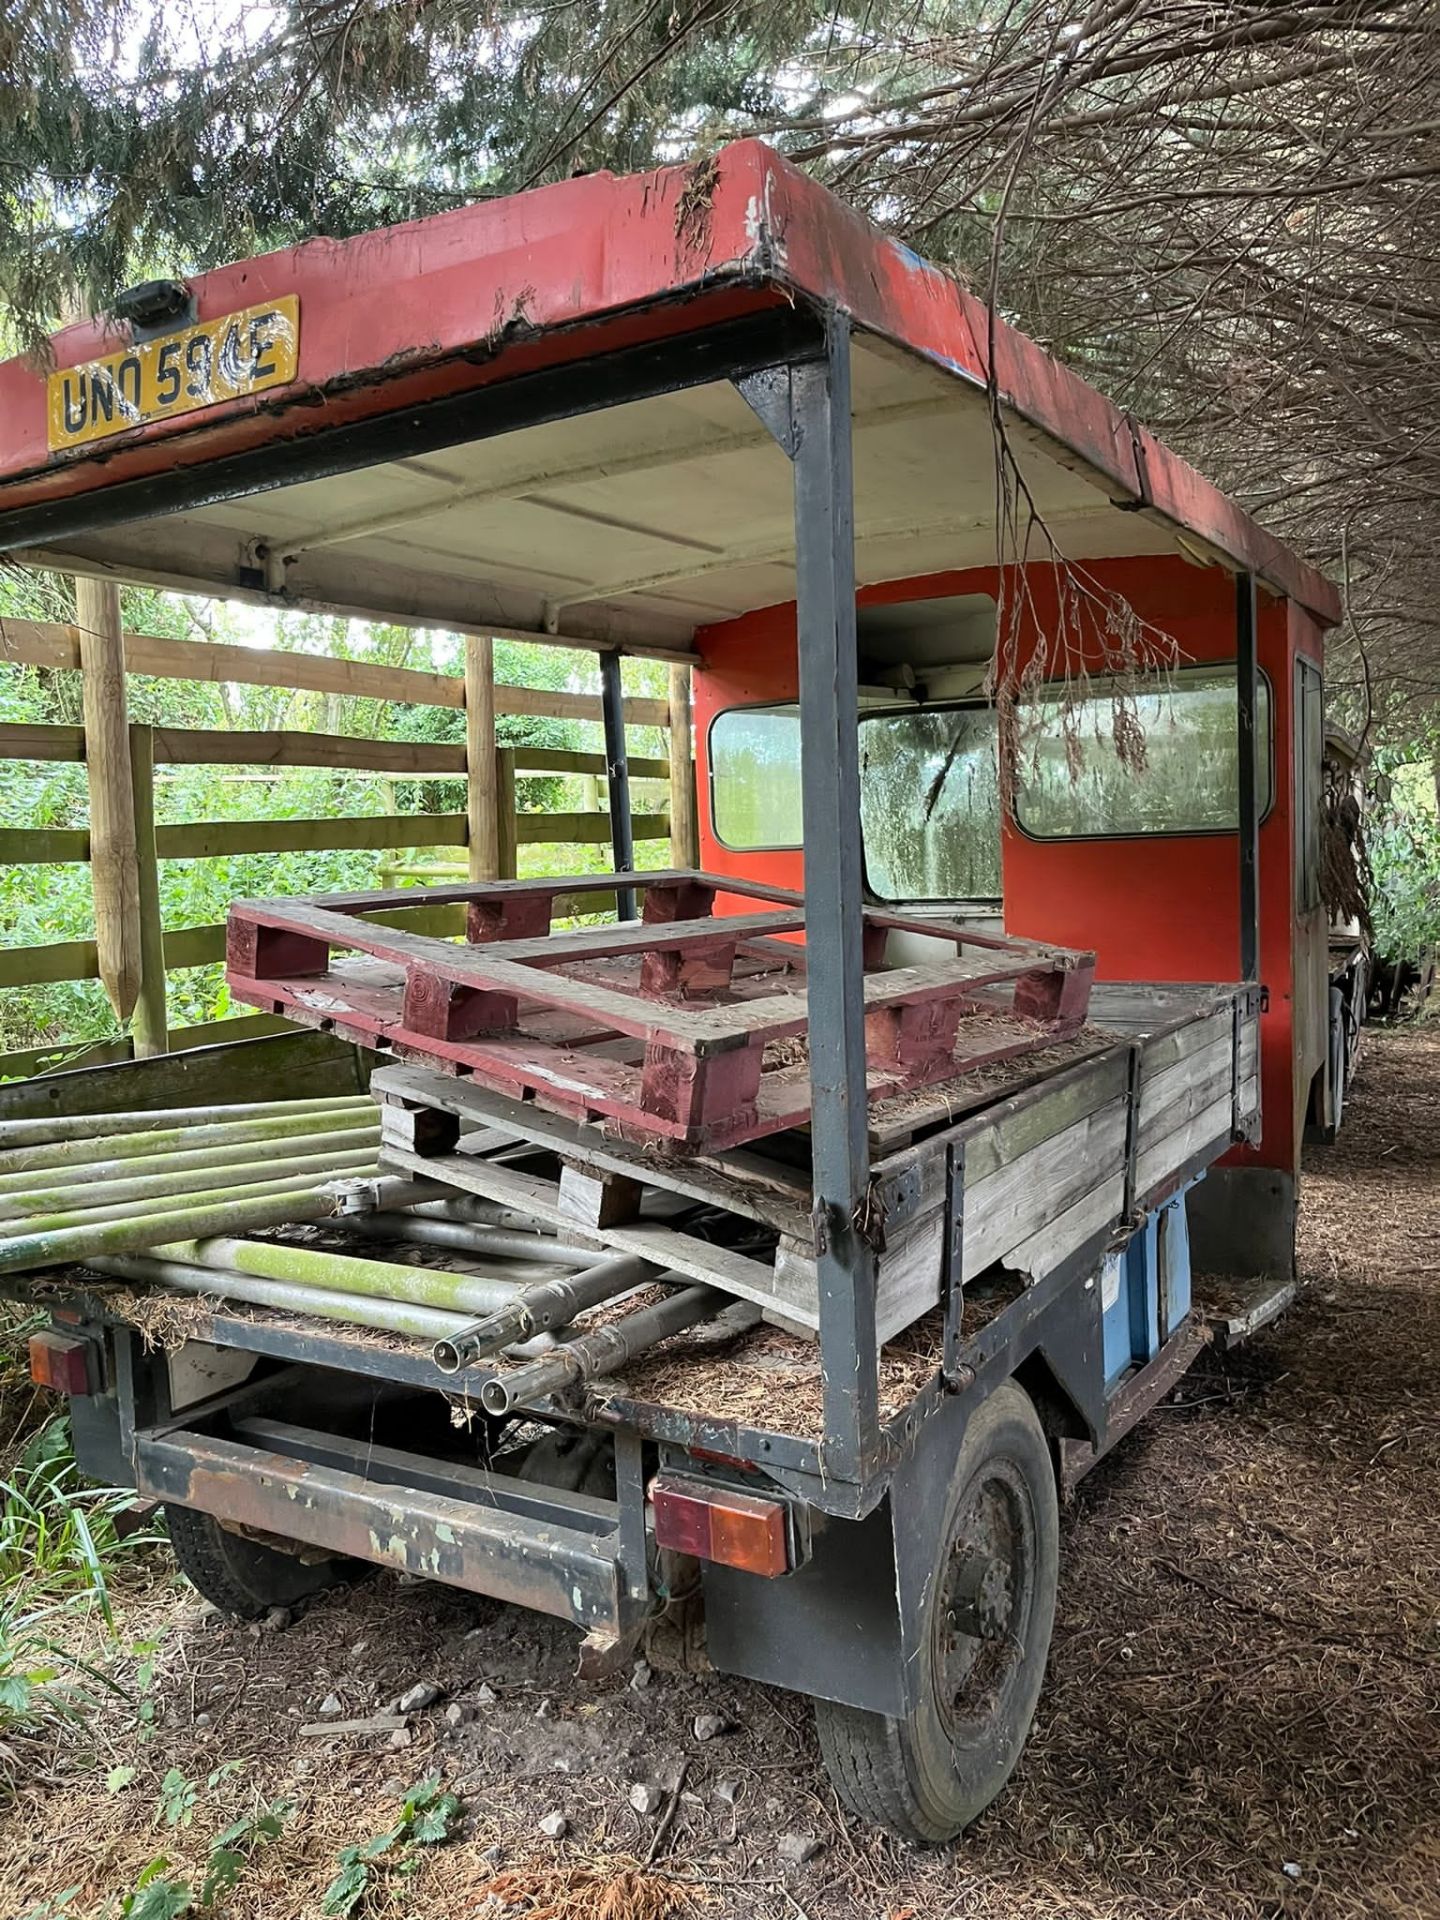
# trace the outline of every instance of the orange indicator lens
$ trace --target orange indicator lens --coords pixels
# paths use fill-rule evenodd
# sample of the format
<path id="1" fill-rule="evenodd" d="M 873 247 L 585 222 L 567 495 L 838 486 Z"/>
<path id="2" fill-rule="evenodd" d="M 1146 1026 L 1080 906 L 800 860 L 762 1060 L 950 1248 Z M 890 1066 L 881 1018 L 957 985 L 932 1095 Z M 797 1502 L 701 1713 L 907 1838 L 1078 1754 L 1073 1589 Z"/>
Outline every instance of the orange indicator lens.
<path id="1" fill-rule="evenodd" d="M 735 1491 L 729 1488 L 662 1474 L 652 1484 L 655 1539 L 659 1546 L 766 1577 L 775 1577 L 789 1571 L 790 1562 L 784 1503 Z"/>

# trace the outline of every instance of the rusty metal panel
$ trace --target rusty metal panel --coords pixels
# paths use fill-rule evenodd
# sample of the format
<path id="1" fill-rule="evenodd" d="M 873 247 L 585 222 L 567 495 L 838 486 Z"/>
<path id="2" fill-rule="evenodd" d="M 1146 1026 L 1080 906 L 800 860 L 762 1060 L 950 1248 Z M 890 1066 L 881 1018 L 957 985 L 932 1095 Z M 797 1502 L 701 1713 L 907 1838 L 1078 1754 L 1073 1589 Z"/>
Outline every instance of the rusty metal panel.
<path id="1" fill-rule="evenodd" d="M 301 327 L 296 379 L 282 391 L 231 399 L 196 415 L 138 426 L 124 443 L 108 446 L 106 461 L 53 459 L 48 448 L 46 377 L 22 356 L 0 365 L 0 416 L 7 426 L 0 450 L 0 481 L 23 474 L 43 476 L 26 498 L 49 498 L 164 469 L 178 457 L 200 461 L 487 383 L 502 362 L 505 375 L 587 356 L 598 349 L 578 328 L 668 300 L 704 279 L 709 295 L 694 315 L 670 307 L 607 337 L 610 348 L 723 320 L 775 301 L 776 294 L 724 285 L 726 267 L 741 271 L 761 244 L 745 217 L 762 171 L 759 143 L 744 143 L 718 173 L 706 217 L 682 229 L 676 220 L 690 170 L 677 166 L 637 176 L 592 175 L 339 241 L 322 238 L 195 276 L 187 282 L 200 322 L 285 295 L 298 299 Z M 50 342 L 57 371 L 90 361 L 117 345 L 114 326 L 98 315 L 61 330 Z"/>
<path id="2" fill-rule="evenodd" d="M 570 1620 L 590 1632 L 618 1634 L 623 1620 L 622 1580 L 612 1537 L 587 1534 L 521 1514 L 408 1486 L 372 1482 L 322 1464 L 236 1443 L 172 1429 L 138 1433 L 135 1445 L 136 1486 L 144 1496 L 197 1509 L 221 1520 L 281 1536 Z"/>

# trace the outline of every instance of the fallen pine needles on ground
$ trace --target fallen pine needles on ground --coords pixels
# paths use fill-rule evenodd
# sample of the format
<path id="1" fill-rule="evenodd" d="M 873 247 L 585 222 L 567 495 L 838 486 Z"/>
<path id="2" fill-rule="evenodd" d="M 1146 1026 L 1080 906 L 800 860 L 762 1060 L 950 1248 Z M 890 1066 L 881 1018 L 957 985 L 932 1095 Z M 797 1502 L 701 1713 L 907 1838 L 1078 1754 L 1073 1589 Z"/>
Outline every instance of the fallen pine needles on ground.
<path id="1" fill-rule="evenodd" d="M 575 1635 L 562 1623 L 387 1575 L 330 1595 L 274 1625 L 225 1623 L 187 1591 L 100 1552 L 122 1639 L 160 1638 L 144 1699 L 99 1698 L 17 1769 L 17 1800 L 0 1818 L 0 1920 L 113 1920 L 158 1856 L 172 1862 L 156 1876 L 201 1891 L 225 1833 L 255 1834 L 223 1905 L 224 1920 L 317 1920 L 347 1863 L 369 1867 L 356 1920 L 954 1920 L 1440 1920 L 1440 1284 L 1440 1032 L 1372 1032 L 1340 1141 L 1307 1151 L 1298 1304 L 1238 1354 L 1212 1355 L 1084 1481 L 1063 1517 L 1061 1587 L 1049 1673 L 1032 1737 L 1009 1788 L 956 1848 L 918 1853 L 842 1816 L 821 1768 L 805 1701 L 735 1679 L 624 1672 L 590 1686 L 575 1680 Z M 464 1803 L 443 1846 L 387 1843 L 419 1781 Z M 442 1690 L 395 1735 L 338 1732 L 375 1716 L 420 1679 Z M 103 1618 L 89 1599 L 63 1635 L 83 1655 Z M 303 1736 L 335 1693 L 337 1730 L 329 1739 Z M 151 1825 L 156 1808 L 190 1805 L 191 1825 Z M 800 1863 L 779 1858 L 784 1837 L 814 1842 Z M 699 1739 L 701 1713 L 724 1719 L 722 1735 Z"/>
<path id="2" fill-rule="evenodd" d="M 682 1920 L 710 1902 L 712 1897 L 627 1856 L 563 1865 L 531 1865 L 498 1873 L 477 1910 L 477 1916 L 524 1916 L 524 1920 Z"/>

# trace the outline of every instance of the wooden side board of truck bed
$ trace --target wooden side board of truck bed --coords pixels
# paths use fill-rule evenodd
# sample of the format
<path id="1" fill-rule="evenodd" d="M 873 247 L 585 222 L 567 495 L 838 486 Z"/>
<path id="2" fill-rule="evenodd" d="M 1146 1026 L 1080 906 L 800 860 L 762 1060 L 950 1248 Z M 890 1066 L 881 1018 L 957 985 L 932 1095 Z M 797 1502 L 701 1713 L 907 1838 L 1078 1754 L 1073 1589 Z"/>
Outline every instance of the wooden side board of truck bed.
<path id="1" fill-rule="evenodd" d="M 1254 1116 L 1258 1100 L 1256 1015 L 1240 1010 L 1240 990 L 1217 990 L 1147 1033 L 1138 1033 L 879 1162 L 873 1181 L 886 1226 L 877 1282 L 878 1337 L 884 1341 L 938 1304 L 946 1266 L 946 1243 L 958 1202 L 963 1280 L 968 1282 L 996 1264 L 1037 1281 L 1106 1227 L 1121 1229 L 1223 1153 Z M 776 1260 L 777 1287 L 791 1316 L 808 1321 L 807 1307 L 818 1300 L 813 1255 L 798 1243 L 782 1241 Z"/>

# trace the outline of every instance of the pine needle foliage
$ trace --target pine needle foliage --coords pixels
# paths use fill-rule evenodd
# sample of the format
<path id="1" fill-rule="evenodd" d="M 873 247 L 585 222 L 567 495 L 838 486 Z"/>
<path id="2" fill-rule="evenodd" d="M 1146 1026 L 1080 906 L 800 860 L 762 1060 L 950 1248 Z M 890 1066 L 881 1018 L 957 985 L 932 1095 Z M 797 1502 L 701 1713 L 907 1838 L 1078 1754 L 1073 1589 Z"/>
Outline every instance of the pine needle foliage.
<path id="1" fill-rule="evenodd" d="M 184 273 L 315 235 L 343 236 L 601 167 L 632 171 L 686 151 L 710 129 L 783 111 L 784 94 L 766 77 L 805 36 L 814 8 L 794 0 L 610 0 L 519 6 L 500 0 L 302 0 L 250 12 L 211 0 L 178 7 L 123 0 L 17 0 L 0 25 L 0 293 L 19 337 L 31 345 L 67 311 L 105 306 L 118 288 L 147 273 Z"/>

